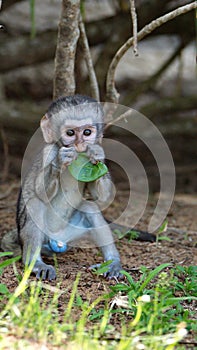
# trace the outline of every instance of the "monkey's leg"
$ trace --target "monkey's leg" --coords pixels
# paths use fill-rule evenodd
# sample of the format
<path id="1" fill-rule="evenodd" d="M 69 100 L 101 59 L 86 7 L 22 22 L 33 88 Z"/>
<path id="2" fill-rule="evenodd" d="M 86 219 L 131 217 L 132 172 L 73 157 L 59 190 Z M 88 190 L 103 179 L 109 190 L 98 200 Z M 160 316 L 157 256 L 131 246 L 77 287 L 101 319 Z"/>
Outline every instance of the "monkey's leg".
<path id="1" fill-rule="evenodd" d="M 36 275 L 36 279 L 37 278 L 52 280 L 56 278 L 56 273 L 55 269 L 52 265 L 48 265 L 44 263 L 41 257 L 41 250 L 45 239 L 44 235 L 41 230 L 37 227 L 35 223 L 29 219 L 25 224 L 20 233 L 20 237 L 22 245 L 22 249 L 23 253 L 22 257 L 23 263 L 28 266 L 31 262 L 35 260 L 35 265 L 34 263 L 33 271 Z"/>
<path id="2" fill-rule="evenodd" d="M 110 278 L 114 278 L 114 277 L 118 278 L 122 277 L 120 271 L 122 270 L 119 253 L 115 245 L 112 233 L 108 225 L 102 215 L 99 208 L 95 203 L 91 202 L 84 202 L 79 210 L 83 211 L 86 219 L 88 229 L 90 230 L 91 237 L 95 242 L 101 249 L 105 261 L 111 261 L 108 270 L 104 275 L 105 277 Z"/>
<path id="3" fill-rule="evenodd" d="M 21 247 L 19 242 L 18 237 L 17 229 L 13 229 L 5 234 L 2 239 L 1 244 L 1 249 L 6 252 L 13 252 L 13 256 L 16 256 L 21 255 Z"/>

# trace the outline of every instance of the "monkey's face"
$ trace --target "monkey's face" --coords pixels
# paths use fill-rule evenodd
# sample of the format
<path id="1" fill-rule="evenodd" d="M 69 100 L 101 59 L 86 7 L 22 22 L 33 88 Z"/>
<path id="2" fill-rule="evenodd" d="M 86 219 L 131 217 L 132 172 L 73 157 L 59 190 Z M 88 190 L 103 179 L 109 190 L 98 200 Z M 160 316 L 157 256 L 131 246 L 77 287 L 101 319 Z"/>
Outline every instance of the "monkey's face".
<path id="1" fill-rule="evenodd" d="M 73 146 L 74 146 L 77 152 L 85 152 L 87 148 L 88 144 L 92 144 L 96 143 L 97 137 L 97 130 L 96 125 L 93 124 L 91 120 L 87 118 L 88 119 L 79 120 L 75 121 L 71 119 L 66 121 L 66 124 L 61 127 L 61 140 L 64 146 L 68 147 Z"/>

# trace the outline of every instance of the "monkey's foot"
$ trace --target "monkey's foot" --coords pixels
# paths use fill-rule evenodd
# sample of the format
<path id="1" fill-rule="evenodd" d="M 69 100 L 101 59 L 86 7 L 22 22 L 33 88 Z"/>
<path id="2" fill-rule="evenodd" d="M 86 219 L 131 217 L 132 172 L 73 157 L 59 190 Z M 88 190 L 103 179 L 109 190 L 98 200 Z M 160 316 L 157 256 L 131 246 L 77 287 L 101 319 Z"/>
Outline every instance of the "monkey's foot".
<path id="1" fill-rule="evenodd" d="M 104 267 L 102 265 L 104 264 L 99 264 L 91 265 L 90 267 L 91 271 L 93 269 L 99 269 L 103 267 L 105 270 L 107 267 L 107 271 L 106 271 L 102 273 L 105 278 L 108 279 L 122 279 L 124 277 L 120 271 L 122 270 L 122 268 L 121 264 L 119 260 L 113 260 L 108 266 Z"/>
<path id="2" fill-rule="evenodd" d="M 56 273 L 55 269 L 52 265 L 48 265 L 41 261 L 42 262 L 36 262 L 34 267 L 33 270 L 33 271 L 36 275 L 36 277 L 37 279 L 48 280 L 50 281 L 56 279 Z"/>

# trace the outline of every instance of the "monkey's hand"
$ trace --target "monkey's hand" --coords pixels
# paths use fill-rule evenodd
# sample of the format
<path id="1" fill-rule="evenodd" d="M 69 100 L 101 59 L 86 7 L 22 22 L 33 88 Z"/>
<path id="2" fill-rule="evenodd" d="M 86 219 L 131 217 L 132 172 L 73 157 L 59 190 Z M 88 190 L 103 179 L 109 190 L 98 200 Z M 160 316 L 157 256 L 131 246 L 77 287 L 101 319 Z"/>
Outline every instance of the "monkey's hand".
<path id="1" fill-rule="evenodd" d="M 36 261 L 35 265 L 34 266 L 33 271 L 36 275 L 36 277 L 37 279 L 48 280 L 50 281 L 56 279 L 56 273 L 55 269 L 52 265 L 48 265 L 46 264 L 42 261 Z"/>
<path id="2" fill-rule="evenodd" d="M 90 144 L 87 146 L 87 150 L 86 153 L 91 162 L 91 163 L 95 164 L 99 161 L 103 162 L 105 158 L 104 150 L 103 149 L 100 145 L 96 144 Z"/>
<path id="3" fill-rule="evenodd" d="M 59 150 L 59 161 L 61 165 L 63 165 L 67 166 L 71 164 L 73 160 L 75 160 L 76 159 L 78 154 L 77 153 L 74 147 L 61 147 Z"/>

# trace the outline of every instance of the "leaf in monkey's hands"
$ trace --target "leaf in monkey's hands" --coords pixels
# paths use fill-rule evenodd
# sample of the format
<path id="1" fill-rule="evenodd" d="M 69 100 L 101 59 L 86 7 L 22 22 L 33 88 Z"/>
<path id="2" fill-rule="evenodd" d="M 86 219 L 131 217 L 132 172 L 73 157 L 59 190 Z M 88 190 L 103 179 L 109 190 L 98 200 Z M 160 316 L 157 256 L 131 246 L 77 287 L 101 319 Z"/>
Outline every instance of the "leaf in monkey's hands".
<path id="1" fill-rule="evenodd" d="M 103 163 L 99 161 L 97 164 L 92 164 L 89 160 L 89 159 L 85 153 L 80 153 L 77 159 L 72 162 L 68 167 L 69 170 L 72 176 L 79 181 L 85 182 L 89 182 L 94 181 L 106 174 L 108 170 L 107 166 Z"/>

